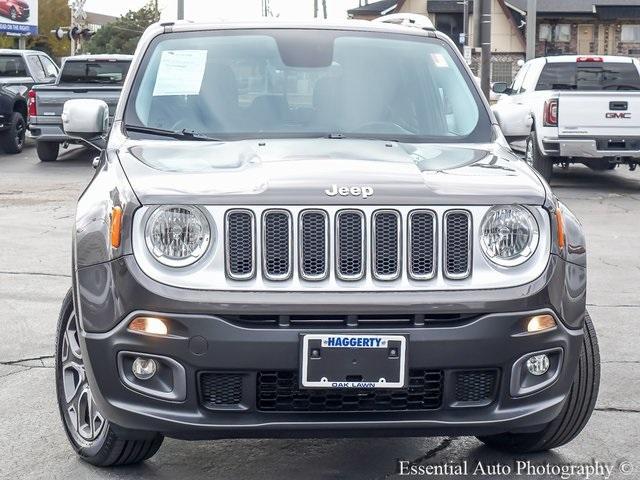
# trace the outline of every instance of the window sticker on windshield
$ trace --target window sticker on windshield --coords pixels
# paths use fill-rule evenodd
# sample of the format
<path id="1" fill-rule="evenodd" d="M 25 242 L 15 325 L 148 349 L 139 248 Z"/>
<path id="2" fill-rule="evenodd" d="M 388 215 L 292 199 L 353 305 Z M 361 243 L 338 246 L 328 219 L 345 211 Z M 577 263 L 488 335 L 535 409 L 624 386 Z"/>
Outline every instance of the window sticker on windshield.
<path id="1" fill-rule="evenodd" d="M 445 58 L 442 54 L 438 53 L 432 53 L 431 56 L 435 66 L 441 68 L 448 68 L 448 64 Z"/>
<path id="2" fill-rule="evenodd" d="M 186 95 L 199 95 L 206 66 L 207 54 L 207 50 L 177 50 L 175 51 L 166 51 L 162 52 L 161 58 L 154 89 L 153 96 Z"/>

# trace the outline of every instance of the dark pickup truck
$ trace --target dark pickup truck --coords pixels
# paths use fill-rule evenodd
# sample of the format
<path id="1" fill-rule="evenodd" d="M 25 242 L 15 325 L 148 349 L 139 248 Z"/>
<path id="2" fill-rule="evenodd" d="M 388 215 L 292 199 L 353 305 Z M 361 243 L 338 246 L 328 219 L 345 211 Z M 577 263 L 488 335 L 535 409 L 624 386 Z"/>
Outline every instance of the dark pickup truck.
<path id="1" fill-rule="evenodd" d="M 47 84 L 55 82 L 59 69 L 52 59 L 43 52 L 26 50 L 0 49 L 0 146 L 5 152 L 14 154 L 22 151 L 25 137 L 27 121 L 27 94 L 34 85 Z"/>
<path id="2" fill-rule="evenodd" d="M 60 145 L 66 146 L 78 142 L 64 133 L 62 126 L 62 113 L 65 102 L 71 99 L 96 99 L 105 101 L 109 107 L 110 118 L 113 114 L 119 99 L 123 83 L 131 63 L 132 56 L 127 55 L 82 55 L 66 58 L 56 82 L 51 85 L 38 85 L 29 92 L 29 128 L 31 135 L 37 139 L 37 152 L 41 161 L 55 161 L 59 153 Z"/>

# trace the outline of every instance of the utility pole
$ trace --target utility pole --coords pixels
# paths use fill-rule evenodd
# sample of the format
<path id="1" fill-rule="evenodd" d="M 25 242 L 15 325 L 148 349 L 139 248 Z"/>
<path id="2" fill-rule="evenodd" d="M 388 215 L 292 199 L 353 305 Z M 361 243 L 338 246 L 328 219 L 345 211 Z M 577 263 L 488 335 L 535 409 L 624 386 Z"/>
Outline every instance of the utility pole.
<path id="1" fill-rule="evenodd" d="M 537 0 L 528 0 L 527 3 L 526 26 L 526 60 L 528 61 L 535 58 L 536 39 L 537 23 Z"/>
<path id="2" fill-rule="evenodd" d="M 465 46 L 469 45 L 469 0 L 463 0 L 463 27 L 464 41 L 460 42 Z"/>
<path id="3" fill-rule="evenodd" d="M 482 0 L 481 19 L 481 47 L 482 51 L 481 72 L 481 84 L 482 90 L 488 100 L 490 97 L 491 49 L 491 27 L 492 5 L 492 0 Z"/>
<path id="4" fill-rule="evenodd" d="M 473 47 L 477 48 L 481 48 L 481 43 L 480 39 L 481 33 L 481 13 L 480 15 L 481 8 L 480 4 L 482 0 L 473 0 L 473 27 L 474 25 L 473 32 Z"/>
<path id="5" fill-rule="evenodd" d="M 314 0 L 314 18 L 317 18 L 318 16 L 318 0 Z"/>
<path id="6" fill-rule="evenodd" d="M 324 19 L 327 19 L 327 0 L 322 0 L 323 15 Z"/>
<path id="7" fill-rule="evenodd" d="M 184 0 L 177 0 L 177 19 L 180 20 L 184 20 Z"/>

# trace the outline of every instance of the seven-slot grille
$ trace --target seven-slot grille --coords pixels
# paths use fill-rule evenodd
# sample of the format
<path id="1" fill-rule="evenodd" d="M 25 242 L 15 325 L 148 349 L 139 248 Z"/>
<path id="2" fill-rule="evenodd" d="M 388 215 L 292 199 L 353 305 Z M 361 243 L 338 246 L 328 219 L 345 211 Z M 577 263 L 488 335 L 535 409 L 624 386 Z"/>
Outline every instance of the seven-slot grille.
<path id="1" fill-rule="evenodd" d="M 380 210 L 373 213 L 373 231 L 372 235 L 373 245 L 372 249 L 373 251 L 373 274 L 376 279 L 385 280 L 392 280 L 397 278 L 400 274 L 401 252 L 401 226 L 400 215 L 397 211 L 389 210 Z"/>
<path id="2" fill-rule="evenodd" d="M 324 279 L 328 275 L 329 261 L 329 225 L 328 214 L 321 210 L 307 210 L 300 213 L 299 234 L 300 271 L 303 278 L 307 280 L 317 280 Z"/>
<path id="3" fill-rule="evenodd" d="M 366 241 L 365 220 L 364 214 L 360 211 L 356 210 L 344 210 L 338 212 L 336 218 L 336 264 L 337 276 L 343 280 L 359 280 L 364 276 L 365 270 Z"/>
<path id="4" fill-rule="evenodd" d="M 461 210 L 454 210 L 445 213 L 444 240 L 444 267 L 445 275 L 451 279 L 456 279 L 465 278 L 469 275 L 471 266 L 471 218 L 469 212 Z"/>
<path id="5" fill-rule="evenodd" d="M 283 280 L 287 279 L 291 276 L 292 268 L 292 229 L 291 214 L 285 210 L 269 210 L 263 213 L 262 231 L 263 237 L 262 241 L 263 265 L 263 271 L 266 278 L 270 280 Z"/>
<path id="6" fill-rule="evenodd" d="M 255 271 L 255 222 L 253 212 L 246 210 L 229 210 L 226 215 L 226 237 L 225 241 L 226 251 L 226 268 L 228 276 L 233 279 L 242 280 L 253 278 Z"/>
<path id="7" fill-rule="evenodd" d="M 408 264 L 409 274 L 413 279 L 424 280 L 431 279 L 435 275 L 437 259 L 436 253 L 436 241 L 437 237 L 436 230 L 436 216 L 433 211 L 423 210 L 415 210 L 409 213 L 408 229 L 409 241 Z"/>
<path id="8" fill-rule="evenodd" d="M 304 281 L 319 281 L 327 278 L 332 270 L 338 279 L 346 281 L 360 280 L 366 275 L 368 267 L 376 280 L 387 281 L 398 279 L 404 272 L 403 258 L 406 258 L 406 275 L 412 280 L 423 281 L 434 278 L 438 269 L 438 250 L 442 247 L 442 271 L 448 279 L 457 280 L 469 277 L 471 273 L 472 221 L 470 212 L 463 210 L 449 210 L 445 212 L 440 223 L 436 213 L 428 209 L 416 209 L 404 215 L 395 210 L 381 209 L 373 211 L 369 219 L 360 209 L 339 209 L 334 217 L 322 209 L 306 209 L 301 211 L 295 222 L 290 211 L 283 209 L 265 209 L 261 216 L 260 232 L 256 232 L 254 213 L 247 209 L 228 210 L 225 218 L 226 232 L 225 243 L 227 276 L 234 280 L 247 280 L 255 276 L 257 257 L 261 260 L 262 274 L 267 280 L 280 281 L 290 279 L 294 273 L 294 253 L 297 259 L 299 275 Z M 255 250 L 259 239 L 259 255 Z M 402 236 L 406 230 L 406 241 Z M 406 246 L 406 256 L 402 253 Z"/>

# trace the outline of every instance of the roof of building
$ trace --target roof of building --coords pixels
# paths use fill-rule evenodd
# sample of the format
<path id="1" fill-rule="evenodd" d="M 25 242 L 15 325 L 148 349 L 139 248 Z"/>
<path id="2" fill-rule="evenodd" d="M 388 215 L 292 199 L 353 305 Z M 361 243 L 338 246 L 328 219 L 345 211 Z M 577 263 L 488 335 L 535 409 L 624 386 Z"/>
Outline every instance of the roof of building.
<path id="1" fill-rule="evenodd" d="M 87 17 L 86 22 L 92 25 L 98 25 L 103 26 L 118 20 L 118 17 L 114 16 L 108 15 L 92 12 L 86 12 Z"/>
<path id="2" fill-rule="evenodd" d="M 428 12 L 433 13 L 463 13 L 463 3 L 459 0 L 429 0 L 427 3 L 427 8 Z M 473 0 L 469 0 L 469 12 L 472 13 L 474 1 Z"/>
<path id="3" fill-rule="evenodd" d="M 385 15 L 391 13 L 395 13 L 403 4 L 405 0 L 381 0 L 358 7 L 350 9 L 346 12 L 350 15 Z"/>
<path id="4" fill-rule="evenodd" d="M 537 5 L 537 13 L 585 13 L 592 14 L 600 8 L 616 7 L 619 6 L 628 7 L 639 6 L 638 0 L 546 0 L 538 0 Z M 506 5 L 519 11 L 526 12 L 527 8 L 527 0 L 505 0 Z"/>

